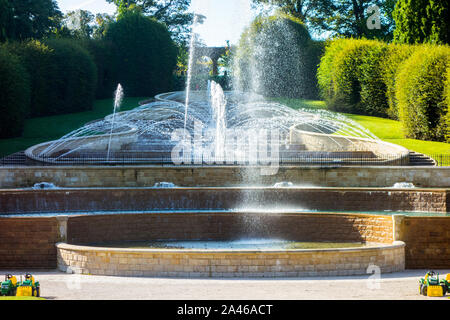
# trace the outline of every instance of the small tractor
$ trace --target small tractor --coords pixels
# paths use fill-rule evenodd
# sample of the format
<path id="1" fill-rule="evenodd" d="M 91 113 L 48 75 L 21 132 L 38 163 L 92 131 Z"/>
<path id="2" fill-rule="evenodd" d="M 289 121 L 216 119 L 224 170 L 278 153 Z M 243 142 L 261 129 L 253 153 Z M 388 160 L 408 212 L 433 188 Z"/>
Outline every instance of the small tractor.
<path id="1" fill-rule="evenodd" d="M 16 296 L 27 296 L 40 297 L 40 285 L 38 281 L 35 281 L 34 277 L 30 274 L 27 273 L 25 276 L 25 280 L 19 282 L 17 286 L 17 291 Z"/>
<path id="2" fill-rule="evenodd" d="M 447 274 L 445 279 L 439 280 L 439 274 L 432 271 L 428 271 L 425 276 L 425 277 L 420 279 L 419 282 L 420 288 L 419 286 L 420 294 L 425 296 L 432 297 L 440 297 L 444 296 L 448 291 L 450 294 L 450 274 Z"/>
<path id="3" fill-rule="evenodd" d="M 10 274 L 6 274 L 8 275 L 5 275 L 5 280 L 1 283 L 0 292 L 0 296 L 14 296 L 16 295 L 17 287 L 17 281 L 16 277 Z"/>

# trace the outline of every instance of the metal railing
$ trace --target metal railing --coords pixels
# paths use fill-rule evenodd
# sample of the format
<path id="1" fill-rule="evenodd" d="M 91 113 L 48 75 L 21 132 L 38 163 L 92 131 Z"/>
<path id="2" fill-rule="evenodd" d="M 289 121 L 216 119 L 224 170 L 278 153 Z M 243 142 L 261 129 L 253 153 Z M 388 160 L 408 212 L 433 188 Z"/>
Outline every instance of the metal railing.
<path id="1" fill-rule="evenodd" d="M 423 156 L 417 159 L 417 156 L 413 157 L 399 157 L 399 154 L 378 156 L 363 153 L 343 152 L 336 153 L 330 152 L 307 152 L 303 154 L 282 154 L 278 157 L 274 158 L 267 157 L 262 159 L 233 160 L 216 159 L 211 157 L 192 157 L 185 161 L 174 162 L 170 155 L 156 156 L 146 157 L 144 152 L 142 154 L 122 152 L 111 153 L 110 161 L 106 161 L 106 157 L 98 153 L 86 153 L 75 158 L 66 157 L 58 159 L 47 157 L 42 157 L 40 161 L 29 159 L 22 151 L 0 159 L 0 166 L 109 166 L 151 165 L 158 166 L 172 166 L 176 165 L 185 166 L 247 166 L 251 165 L 260 166 L 317 166 L 321 167 L 352 166 L 446 166 L 450 166 L 450 154 L 435 154 Z"/>

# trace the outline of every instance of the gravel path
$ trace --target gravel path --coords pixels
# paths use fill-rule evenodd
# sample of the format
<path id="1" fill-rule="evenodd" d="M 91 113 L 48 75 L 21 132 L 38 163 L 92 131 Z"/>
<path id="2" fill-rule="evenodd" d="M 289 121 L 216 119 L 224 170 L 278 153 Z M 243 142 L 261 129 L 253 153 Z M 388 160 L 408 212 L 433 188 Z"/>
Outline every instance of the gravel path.
<path id="1" fill-rule="evenodd" d="M 374 275 L 345 277 L 254 279 L 193 279 L 116 277 L 67 274 L 54 270 L 49 271 L 31 271 L 35 277 L 41 284 L 41 296 L 48 299 L 85 300 L 112 300 L 116 299 L 129 300 L 267 300 L 297 300 L 362 299 L 366 300 L 375 299 L 380 300 L 450 299 L 450 294 L 443 298 L 432 298 L 424 297 L 418 294 L 418 279 L 426 274 L 426 270 L 407 270 L 403 272 L 388 274 L 382 274 L 380 280 L 374 279 Z M 19 276 L 24 271 L 5 270 L 0 270 L 0 274 L 11 273 Z M 444 275 L 450 272 L 449 270 L 436 270 L 439 274 Z"/>

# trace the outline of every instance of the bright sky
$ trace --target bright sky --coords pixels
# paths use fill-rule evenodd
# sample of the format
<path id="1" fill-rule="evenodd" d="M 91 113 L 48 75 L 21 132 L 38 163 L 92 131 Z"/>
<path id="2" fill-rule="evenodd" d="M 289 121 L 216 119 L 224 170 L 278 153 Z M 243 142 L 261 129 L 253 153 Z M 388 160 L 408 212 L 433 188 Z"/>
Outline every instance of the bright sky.
<path id="1" fill-rule="evenodd" d="M 250 6 L 250 0 L 192 0 L 191 8 L 197 13 L 204 14 L 207 18 L 203 25 L 197 26 L 196 31 L 208 46 L 225 46 L 226 40 L 230 40 L 232 44 L 237 44 L 244 27 L 248 25 L 252 19 L 253 15 Z M 80 9 L 91 11 L 93 13 L 106 13 L 113 14 L 115 11 L 115 5 L 110 4 L 103 0 L 57 0 L 60 9 L 64 12 Z"/>

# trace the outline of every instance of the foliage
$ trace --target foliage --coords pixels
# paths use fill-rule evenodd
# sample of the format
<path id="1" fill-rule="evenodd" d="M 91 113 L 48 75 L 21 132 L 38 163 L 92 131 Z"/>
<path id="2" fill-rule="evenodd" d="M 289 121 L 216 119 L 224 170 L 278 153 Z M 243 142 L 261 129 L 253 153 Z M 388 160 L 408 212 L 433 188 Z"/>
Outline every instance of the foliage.
<path id="1" fill-rule="evenodd" d="M 97 76 L 96 67 L 91 56 L 88 51 L 72 40 L 68 39 L 48 39 L 44 42 L 52 51 L 52 62 L 55 66 L 56 70 L 49 80 L 52 85 L 52 95 L 48 97 L 49 101 L 46 111 L 46 115 L 55 114 L 68 113 L 86 110 L 91 110 L 95 94 L 95 88 L 97 80 Z"/>
<path id="2" fill-rule="evenodd" d="M 57 71 L 57 67 L 53 62 L 53 50 L 37 40 L 31 40 L 21 43 L 19 42 L 9 43 L 5 45 L 8 50 L 20 57 L 23 64 L 25 66 L 30 77 L 30 87 L 31 91 L 30 104 L 31 106 L 29 116 L 33 117 L 47 115 L 49 111 L 48 108 L 55 103 L 55 93 L 53 81 L 55 78 Z"/>
<path id="3" fill-rule="evenodd" d="M 447 106 L 447 118 L 446 122 L 447 126 L 446 140 L 449 144 L 450 142 L 450 68 L 447 68 L 446 80 L 445 85 L 445 93 L 444 91 L 445 97 L 445 102 Z"/>
<path id="4" fill-rule="evenodd" d="M 446 46 L 437 46 L 425 45 L 416 50 L 414 54 L 404 63 L 398 75 L 396 87 L 396 96 L 398 103 L 400 120 L 402 121 L 407 136 L 414 138 L 425 140 L 444 141 L 447 130 L 448 104 L 446 103 L 444 90 L 447 79 L 447 71 L 450 66 L 450 48 Z"/>
<path id="5" fill-rule="evenodd" d="M 106 30 L 105 39 L 113 44 L 114 66 L 117 77 L 117 81 L 121 83 L 128 96 L 152 96 L 160 92 L 164 92 L 170 90 L 172 83 L 172 74 L 175 68 L 177 60 L 177 49 L 171 38 L 166 26 L 152 18 L 147 17 L 136 11 L 127 11 L 117 22 L 110 24 Z"/>
<path id="6" fill-rule="evenodd" d="M 340 36 L 361 38 L 362 37 L 388 40 L 392 39 L 394 24 L 392 14 L 397 0 L 374 1 L 372 0 L 343 0 L 339 1 L 333 0 L 252 0 L 253 4 L 260 9 L 264 6 L 274 7 L 301 20 L 312 30 L 319 34 L 327 31 L 332 36 Z M 367 26 L 368 20 L 374 12 L 367 9 L 375 4 L 380 10 L 380 29 L 369 29 Z"/>
<path id="7" fill-rule="evenodd" d="M 20 136 L 22 133 L 25 118 L 27 114 L 29 106 L 29 84 L 28 75 L 25 69 L 20 62 L 19 58 L 0 46 L 0 111 L 1 115 L 0 120 L 0 137 L 3 138 Z"/>
<path id="8" fill-rule="evenodd" d="M 385 87 L 381 79 L 379 64 L 383 57 L 386 49 L 385 45 L 379 42 L 369 40 L 341 39 L 328 44 L 325 55 L 322 57 L 318 72 L 319 86 L 321 90 L 322 97 L 326 100 L 329 107 L 334 110 L 355 113 L 384 116 L 387 108 L 387 103 L 385 100 Z"/>
<path id="9" fill-rule="evenodd" d="M 103 99 L 111 97 L 119 82 L 118 75 L 117 64 L 116 66 L 117 60 L 115 54 L 114 55 L 115 49 L 114 44 L 110 41 L 102 39 L 82 39 L 79 43 L 90 53 L 95 63 L 97 71 L 97 80 L 95 97 L 98 99 Z"/>
<path id="10" fill-rule="evenodd" d="M 388 106 L 387 114 L 390 118 L 394 119 L 398 119 L 398 106 L 396 98 L 396 81 L 397 75 L 402 65 L 413 53 L 416 48 L 415 46 L 405 45 L 393 44 L 388 46 L 388 51 L 384 58 L 381 62 L 381 75 L 384 83 L 386 87 L 386 95 Z"/>
<path id="11" fill-rule="evenodd" d="M 394 32 L 394 40 L 399 43 L 405 43 L 409 44 L 422 43 L 449 44 L 450 38 L 450 32 L 449 34 L 450 24 L 448 18 L 450 14 L 449 10 L 450 2 L 438 0 L 399 0 L 394 10 L 393 15 L 395 20 L 396 28 Z"/>
<path id="12" fill-rule="evenodd" d="M 245 31 L 241 37 L 239 45 L 234 56 L 234 75 L 236 79 L 235 88 L 244 91 L 251 91 L 268 96 L 306 97 L 314 97 L 317 90 L 315 81 L 307 80 L 306 75 L 315 74 L 317 57 L 310 56 L 316 52 L 312 47 L 312 41 L 307 29 L 301 21 L 293 17 L 283 14 L 278 14 L 270 17 L 259 17 L 255 19 L 249 28 Z"/>
<path id="13" fill-rule="evenodd" d="M 131 8 L 139 8 L 141 12 L 152 17 L 165 24 L 172 35 L 175 42 L 180 45 L 186 45 L 188 41 L 191 24 L 193 20 L 193 15 L 187 11 L 190 6 L 191 0 L 106 0 L 110 3 L 114 3 L 118 7 L 119 19 Z"/>
<path id="14" fill-rule="evenodd" d="M 23 40 L 32 38 L 36 39 L 40 39 L 52 33 L 55 29 L 59 27 L 62 18 L 62 14 L 59 9 L 55 0 L 0 0 L 0 41 L 13 40 Z"/>

